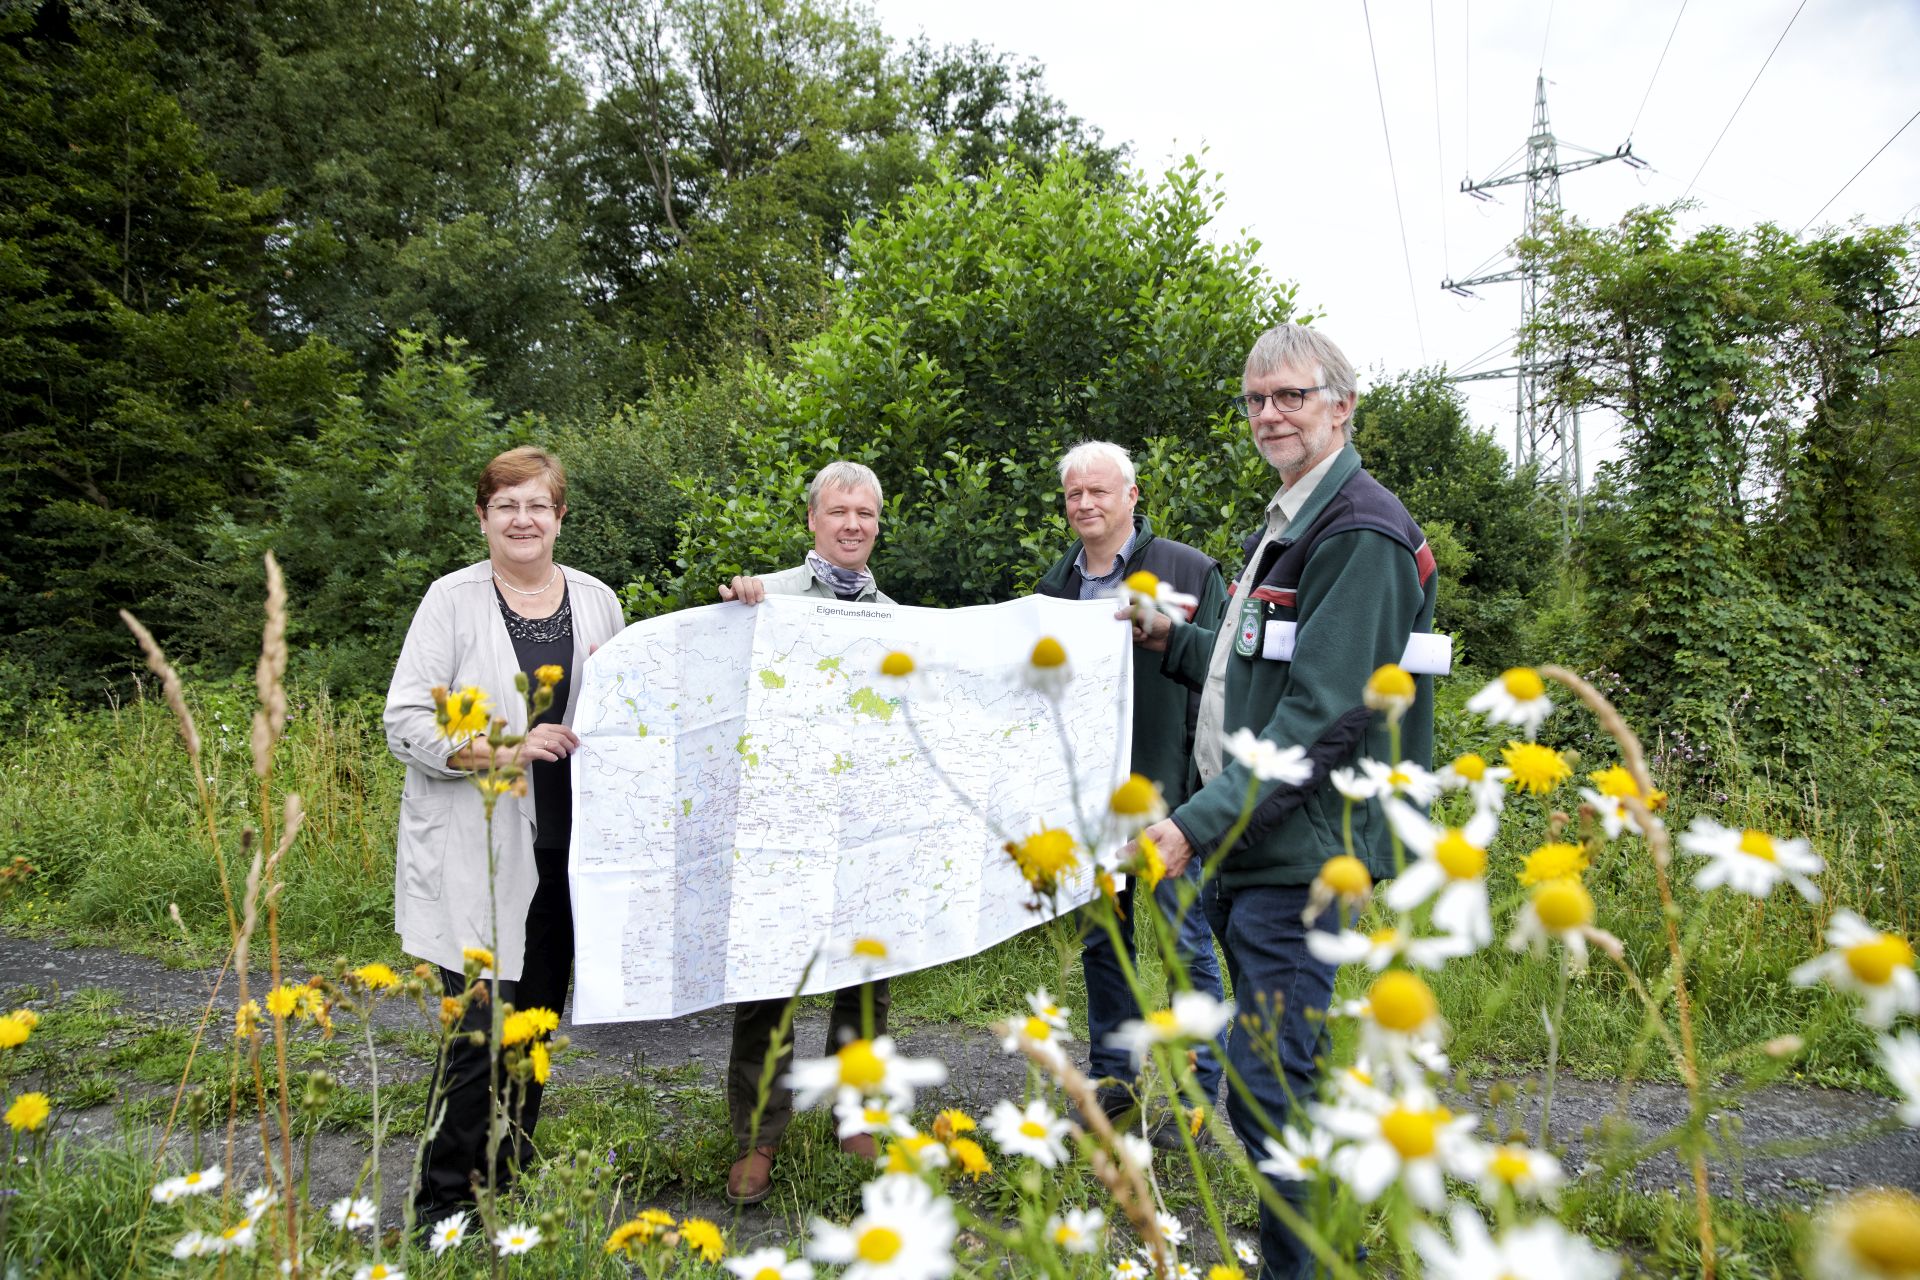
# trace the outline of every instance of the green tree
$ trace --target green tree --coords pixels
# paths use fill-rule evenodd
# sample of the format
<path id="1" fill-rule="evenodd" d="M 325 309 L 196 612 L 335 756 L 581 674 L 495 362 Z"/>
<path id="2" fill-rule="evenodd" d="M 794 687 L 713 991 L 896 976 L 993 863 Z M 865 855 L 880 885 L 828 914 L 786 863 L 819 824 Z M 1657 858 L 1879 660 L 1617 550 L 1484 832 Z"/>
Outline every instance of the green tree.
<path id="1" fill-rule="evenodd" d="M 749 374 L 757 402 L 742 406 L 726 477 L 700 488 L 683 534 L 677 575 L 639 589 L 658 603 L 704 601 L 728 572 L 793 564 L 807 545 L 801 517 L 805 479 L 824 460 L 847 456 L 873 465 L 888 492 L 879 572 L 890 593 L 913 602 L 954 605 L 1018 596 L 1069 540 L 1059 513 L 1056 458 L 1080 438 L 1109 438 L 1138 452 L 1144 501 L 1162 531 L 1227 553 L 1235 522 L 1251 523 L 1245 477 L 1259 461 L 1228 409 L 1228 390 L 1256 333 L 1291 312 L 1291 289 L 1271 282 L 1256 264 L 1251 241 L 1216 242 L 1207 232 L 1220 198 L 1191 159 L 1157 182 L 1097 183 L 1078 159 L 1063 156 L 1038 175 L 1009 162 L 974 180 L 948 167 L 873 221 L 855 227 L 832 321 L 821 335 L 793 350 L 783 369 L 756 365 Z"/>
<path id="2" fill-rule="evenodd" d="M 1369 471 L 1397 495 L 1420 524 L 1440 559 L 1442 575 L 1435 627 L 1455 634 L 1462 651 L 1455 657 L 1498 669 L 1532 660 L 1523 650 L 1523 629 L 1554 566 L 1557 518 L 1545 508 L 1530 474 L 1515 475 L 1504 450 L 1490 436 L 1471 427 L 1462 397 L 1438 370 L 1401 374 L 1377 383 L 1362 395 L 1355 415 L 1354 442 Z"/>

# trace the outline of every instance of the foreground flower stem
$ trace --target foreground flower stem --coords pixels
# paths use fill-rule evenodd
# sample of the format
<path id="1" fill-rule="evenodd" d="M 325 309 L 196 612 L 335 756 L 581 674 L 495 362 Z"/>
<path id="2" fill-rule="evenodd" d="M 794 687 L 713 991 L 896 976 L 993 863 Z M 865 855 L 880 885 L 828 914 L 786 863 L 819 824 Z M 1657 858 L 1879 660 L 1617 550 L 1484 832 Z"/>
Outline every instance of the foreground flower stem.
<path id="1" fill-rule="evenodd" d="M 1538 673 L 1567 687 L 1586 705 L 1620 746 L 1625 764 L 1633 778 L 1638 792 L 1624 800 L 1645 835 L 1651 853 L 1670 958 L 1681 1049 L 1678 1063 L 1689 1095 L 1690 1131 L 1696 1136 L 1705 1130 L 1706 1108 L 1692 1023 L 1691 999 L 1685 975 L 1685 952 L 1678 933 L 1679 909 L 1674 899 L 1669 875 L 1670 845 L 1664 824 L 1655 820 L 1642 798 L 1655 793 L 1641 742 L 1615 707 L 1588 682 L 1571 671 L 1553 664 L 1540 667 Z M 1704 1149 L 1697 1140 L 1689 1144 L 1703 1280 L 1714 1280 L 1717 1265 Z"/>
<path id="2" fill-rule="evenodd" d="M 1543 1150 L 1549 1149 L 1549 1122 L 1556 1079 L 1560 1032 L 1564 1017 L 1568 984 L 1569 958 L 1563 945 L 1559 950 L 1556 972 L 1554 1004 L 1550 1016 L 1543 1008 L 1543 1019 L 1546 1023 L 1548 1038 L 1548 1053 L 1543 1086 L 1538 1145 Z"/>

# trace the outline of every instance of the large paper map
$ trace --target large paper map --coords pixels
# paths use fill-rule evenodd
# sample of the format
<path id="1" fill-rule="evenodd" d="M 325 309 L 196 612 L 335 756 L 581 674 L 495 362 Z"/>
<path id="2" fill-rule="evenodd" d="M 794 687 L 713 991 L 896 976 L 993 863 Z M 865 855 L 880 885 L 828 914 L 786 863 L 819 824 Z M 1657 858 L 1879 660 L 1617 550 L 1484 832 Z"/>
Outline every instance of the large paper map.
<path id="1" fill-rule="evenodd" d="M 689 610 L 630 625 L 585 663 L 575 707 L 574 806 L 570 867 L 577 954 L 575 1020 L 584 1023 L 669 1017 L 727 1002 L 791 996 L 805 971 L 810 994 L 971 955 L 1045 919 L 1001 842 L 1051 825 L 1078 831 L 1075 799 L 1095 817 L 1129 766 L 1132 646 L 1111 601 L 1063 601 L 1035 596 L 999 605 L 947 610 L 842 603 L 808 597 L 771 597 L 757 607 L 728 603 Z M 1075 673 L 1056 708 L 1021 680 L 1035 641 L 1045 635 L 1063 643 Z M 918 669 L 904 687 L 877 673 L 889 650 L 911 654 Z M 865 936 L 885 942 L 889 958 L 876 966 L 848 955 L 851 942 Z M 1061 910 L 1085 902 L 1094 890 L 1083 873 L 1057 895 Z"/>

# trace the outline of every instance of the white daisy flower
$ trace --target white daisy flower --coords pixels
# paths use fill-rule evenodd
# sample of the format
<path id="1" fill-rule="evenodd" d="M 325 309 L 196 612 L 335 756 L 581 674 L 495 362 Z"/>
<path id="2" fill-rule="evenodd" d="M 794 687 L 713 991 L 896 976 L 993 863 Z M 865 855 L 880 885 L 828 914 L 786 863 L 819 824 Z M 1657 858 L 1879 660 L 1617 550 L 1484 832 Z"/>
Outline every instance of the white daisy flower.
<path id="1" fill-rule="evenodd" d="M 1135 1064 L 1139 1064 L 1150 1045 L 1188 1040 L 1210 1041 L 1232 1020 L 1234 1003 L 1219 1001 L 1204 993 L 1183 991 L 1175 994 L 1168 1009 L 1155 1011 L 1143 1019 L 1128 1020 L 1107 1037 L 1107 1045 L 1128 1050 Z"/>
<path id="2" fill-rule="evenodd" d="M 1458 1204 L 1451 1210 L 1452 1244 L 1427 1223 L 1414 1224 L 1412 1240 L 1423 1261 L 1427 1280 L 1491 1280 L 1492 1276 L 1516 1280 L 1611 1280 L 1619 1274 L 1619 1261 L 1595 1249 L 1586 1239 L 1570 1233 L 1549 1217 L 1508 1229 L 1496 1243 L 1476 1211 Z"/>
<path id="3" fill-rule="evenodd" d="M 256 1242 L 255 1228 L 252 1220 L 245 1220 L 216 1233 L 209 1233 L 205 1236 L 206 1246 L 204 1252 L 210 1255 L 251 1252 Z"/>
<path id="4" fill-rule="evenodd" d="M 788 1259 L 782 1249 L 774 1247 L 764 1247 L 748 1253 L 726 1259 L 723 1264 L 738 1280 L 813 1280 L 814 1268 L 806 1259 Z"/>
<path id="5" fill-rule="evenodd" d="M 1174 1264 L 1171 1272 L 1172 1280 L 1200 1280 L 1199 1271 L 1190 1263 L 1182 1261 Z"/>
<path id="6" fill-rule="evenodd" d="M 825 1058 L 795 1061 L 785 1083 L 797 1093 L 796 1105 L 803 1108 L 814 1106 L 821 1100 L 847 1089 L 860 1096 L 892 1098 L 902 1109 L 911 1108 L 916 1088 L 943 1084 L 947 1077 L 946 1065 L 934 1059 L 918 1060 L 897 1056 L 891 1036 L 881 1036 L 871 1041 L 858 1039 L 843 1044 L 836 1054 Z"/>
<path id="7" fill-rule="evenodd" d="M 1478 753 L 1464 753 L 1433 775 L 1442 790 L 1467 789 L 1475 807 L 1489 809 L 1497 813 L 1503 809 L 1506 793 L 1506 780 L 1511 777 L 1512 770 L 1504 765 L 1492 766 Z"/>
<path id="8" fill-rule="evenodd" d="M 1148 1280 L 1152 1273 L 1150 1268 L 1137 1259 L 1129 1256 L 1118 1259 L 1112 1264 L 1110 1271 L 1110 1280 Z"/>
<path id="9" fill-rule="evenodd" d="M 1307 934 L 1307 946 L 1312 955 L 1326 963 L 1341 965 L 1363 962 L 1374 971 L 1385 970 L 1397 957 L 1405 956 L 1409 963 L 1426 969 L 1440 969 L 1448 960 L 1469 954 L 1474 948 L 1465 940 L 1452 935 L 1417 938 L 1398 928 L 1391 926 L 1365 934 L 1345 928 L 1335 935 L 1318 929 Z"/>
<path id="10" fill-rule="evenodd" d="M 243 1210 L 249 1223 L 256 1223 L 261 1215 L 276 1202 L 276 1196 L 272 1189 L 265 1187 L 256 1187 L 247 1194 L 243 1202 Z"/>
<path id="11" fill-rule="evenodd" d="M 1792 970 L 1789 977 L 1797 985 L 1810 986 L 1824 979 L 1837 989 L 1862 997 L 1861 1021 L 1874 1028 L 1888 1028 L 1897 1015 L 1920 1015 L 1920 974 L 1915 974 L 1915 949 L 1901 935 L 1879 932 L 1853 911 L 1842 909 L 1835 913 L 1825 931 L 1830 950 Z"/>
<path id="12" fill-rule="evenodd" d="M 1678 837 L 1683 851 L 1711 859 L 1694 877 L 1694 886 L 1704 892 L 1723 884 L 1756 898 L 1765 898 L 1784 879 L 1810 902 L 1819 902 L 1822 893 L 1809 877 L 1824 869 L 1824 863 L 1805 838 L 1778 840 L 1759 830 L 1726 828 L 1708 817 L 1696 817 L 1688 830 Z"/>
<path id="13" fill-rule="evenodd" d="M 1009 1054 L 1020 1053 L 1023 1045 L 1031 1046 L 1045 1061 L 1057 1067 L 1066 1063 L 1066 1054 L 1061 1044 L 1073 1038 L 1064 1028 L 1064 1019 L 1059 1026 L 1038 1014 L 1032 1014 L 1024 1019 L 1009 1021 L 1006 1025 L 1006 1033 L 1002 1041 L 1002 1049 Z"/>
<path id="14" fill-rule="evenodd" d="M 1814 1222 L 1812 1247 L 1807 1259 L 1809 1275 L 1815 1280 L 1910 1280 L 1916 1274 L 1911 1243 L 1920 1237 L 1920 1197 L 1902 1188 L 1873 1187 L 1853 1192 L 1824 1206 Z"/>
<path id="15" fill-rule="evenodd" d="M 1880 1036 L 1881 1063 L 1889 1078 L 1902 1095 L 1898 1112 L 1899 1118 L 1909 1126 L 1920 1127 L 1920 1036 L 1911 1031 L 1903 1031 L 1898 1036 Z"/>
<path id="16" fill-rule="evenodd" d="M 1333 769 L 1329 775 L 1329 781 L 1342 796 L 1356 804 L 1371 800 L 1379 791 L 1373 780 L 1351 766 Z"/>
<path id="17" fill-rule="evenodd" d="M 542 1242 L 542 1234 L 539 1226 L 523 1223 L 513 1223 L 494 1233 L 493 1244 L 501 1257 L 528 1253 Z"/>
<path id="18" fill-rule="evenodd" d="M 1004 1099 L 997 1103 L 985 1122 L 985 1129 L 1008 1155 L 1028 1155 L 1050 1170 L 1058 1166 L 1068 1158 L 1064 1140 L 1071 1127 L 1070 1121 L 1055 1116 L 1044 1100 L 1034 1099 L 1023 1109 Z"/>
<path id="19" fill-rule="evenodd" d="M 329 1207 L 329 1219 L 336 1228 L 350 1231 L 376 1226 L 377 1207 L 371 1199 L 363 1197 L 356 1198 L 349 1196 L 336 1201 Z"/>
<path id="20" fill-rule="evenodd" d="M 430 1248 L 435 1256 L 440 1256 L 461 1244 L 468 1229 L 469 1219 L 466 1213 L 458 1213 L 441 1220 L 432 1227 L 430 1238 Z"/>
<path id="21" fill-rule="evenodd" d="M 1519 1145 L 1509 1144 L 1482 1148 L 1483 1164 L 1476 1177 L 1483 1196 L 1489 1204 L 1503 1186 L 1511 1189 L 1517 1198 L 1553 1202 L 1566 1178 L 1557 1159 L 1549 1153 Z"/>
<path id="22" fill-rule="evenodd" d="M 1454 1115 L 1426 1090 L 1415 1088 L 1396 1098 L 1388 1098 L 1386 1109 L 1344 1105 L 1313 1104 L 1309 1113 L 1335 1136 L 1350 1143 L 1333 1152 L 1331 1168 L 1363 1203 L 1371 1203 L 1397 1180 L 1413 1201 L 1430 1212 L 1438 1212 L 1446 1203 L 1444 1176 L 1468 1177 L 1475 1171 L 1473 1132 L 1478 1120 L 1472 1115 Z"/>
<path id="23" fill-rule="evenodd" d="M 224 1169 L 217 1164 L 163 1181 L 152 1189 L 151 1196 L 156 1203 L 170 1204 L 184 1197 L 200 1195 L 218 1189 L 223 1183 L 225 1178 Z"/>
<path id="24" fill-rule="evenodd" d="M 1440 787 L 1434 775 L 1410 760 L 1391 765 L 1369 759 L 1363 759 L 1358 763 L 1372 789 L 1371 794 L 1374 798 L 1403 796 L 1416 805 L 1426 807 L 1439 795 Z"/>
<path id="25" fill-rule="evenodd" d="M 1266 1155 L 1256 1166 L 1259 1172 L 1290 1181 L 1311 1180 L 1327 1169 L 1333 1146 L 1333 1136 L 1324 1129 L 1310 1126 L 1305 1136 L 1290 1123 L 1284 1127 L 1279 1142 L 1270 1136 L 1263 1138 Z"/>
<path id="26" fill-rule="evenodd" d="M 1544 682 L 1532 668 L 1511 668 L 1484 687 L 1466 703 L 1466 710 L 1485 715 L 1492 724 L 1510 724 L 1520 726 L 1530 741 L 1536 736 L 1539 726 L 1552 711 L 1552 703 L 1546 694 Z"/>
<path id="27" fill-rule="evenodd" d="M 1243 1239 L 1235 1239 L 1232 1243 L 1232 1250 L 1237 1260 L 1245 1266 L 1250 1267 L 1257 1265 L 1259 1261 L 1259 1255 L 1256 1248 L 1249 1242 Z"/>
<path id="28" fill-rule="evenodd" d="M 1139 1133 L 1131 1131 L 1116 1133 L 1116 1144 L 1124 1161 L 1144 1174 L 1152 1170 L 1153 1158 L 1153 1149 L 1149 1140 Z"/>
<path id="29" fill-rule="evenodd" d="M 1044 635 L 1035 643 L 1027 663 L 1022 670 L 1022 678 L 1025 685 L 1052 700 L 1058 700 L 1072 679 L 1073 671 L 1064 648 L 1056 638 Z"/>
<path id="30" fill-rule="evenodd" d="M 837 1122 L 836 1136 L 842 1141 L 860 1134 L 885 1135 L 904 1138 L 913 1136 L 916 1132 L 907 1115 L 885 1100 L 867 1100 L 849 1092 L 834 1104 L 834 1112 Z"/>
<path id="31" fill-rule="evenodd" d="M 353 1274 L 353 1280 L 405 1280 L 405 1271 L 382 1262 L 361 1265 Z"/>
<path id="32" fill-rule="evenodd" d="M 1366 994 L 1366 1012 L 1361 1024 L 1361 1055 L 1369 1062 L 1384 1061 L 1395 1077 L 1417 1086 L 1424 1081 L 1421 1068 L 1431 1059 L 1424 1050 L 1415 1051 L 1419 1045 L 1437 1046 L 1448 1032 L 1431 989 L 1416 973 L 1396 968 L 1383 973 L 1371 983 Z"/>
<path id="33" fill-rule="evenodd" d="M 848 1266 L 840 1280 L 943 1280 L 954 1270 L 951 1248 L 956 1232 L 952 1204 L 944 1197 L 936 1196 L 926 1182 L 914 1175 L 886 1174 L 866 1184 L 862 1190 L 863 1212 L 846 1228 L 815 1218 L 806 1254 L 815 1261 Z"/>
<path id="34" fill-rule="evenodd" d="M 1388 884 L 1384 892 L 1386 903 L 1396 911 L 1409 911 L 1437 895 L 1432 914 L 1433 924 L 1478 948 L 1491 941 L 1493 934 L 1488 893 L 1484 875 L 1488 850 L 1499 825 L 1495 813 L 1478 809 L 1463 828 L 1438 828 L 1415 809 L 1396 799 L 1388 799 L 1384 805 L 1390 823 L 1401 839 L 1418 856 L 1404 873 Z"/>
<path id="35" fill-rule="evenodd" d="M 1241 728 L 1227 738 L 1223 744 L 1226 754 L 1262 781 L 1275 781 L 1290 785 L 1298 785 L 1312 778 L 1313 768 L 1303 747 L 1294 744 L 1283 748 L 1246 728 Z"/>
<path id="36" fill-rule="evenodd" d="M 171 1256 L 179 1261 L 207 1255 L 211 1252 L 209 1248 L 209 1237 L 203 1231 L 191 1230 L 184 1235 L 172 1246 Z"/>
<path id="37" fill-rule="evenodd" d="M 1138 609 L 1151 610 L 1164 614 L 1177 623 L 1191 621 L 1199 603 L 1197 597 L 1176 591 L 1171 583 L 1161 580 L 1148 571 L 1139 571 L 1127 577 L 1113 592 L 1115 598 Z"/>
<path id="38" fill-rule="evenodd" d="M 186 1194 L 184 1178 L 175 1177 L 162 1180 L 152 1188 L 150 1194 L 153 1201 L 158 1204 L 169 1205 L 176 1202 Z"/>
<path id="39" fill-rule="evenodd" d="M 1570 972 L 1584 973 L 1588 960 L 1586 931 L 1593 925 L 1595 909 L 1591 896 L 1577 877 L 1547 880 L 1533 887 L 1526 902 L 1517 914 L 1515 927 L 1508 940 L 1509 947 L 1514 951 L 1530 950 L 1538 954 L 1549 939 L 1558 941 L 1567 948 Z"/>
<path id="40" fill-rule="evenodd" d="M 1026 999 L 1033 1016 L 1040 1018 L 1056 1029 L 1065 1030 L 1069 1022 L 1069 1011 L 1056 1003 L 1052 998 L 1045 987 L 1040 987 L 1036 991 L 1027 994 Z"/>
<path id="41" fill-rule="evenodd" d="M 1099 1208 L 1081 1209 L 1070 1209 L 1063 1215 L 1050 1216 L 1045 1229 L 1047 1238 L 1057 1247 L 1070 1254 L 1090 1254 L 1098 1250 L 1105 1224 L 1104 1214 Z"/>
<path id="42" fill-rule="evenodd" d="M 1176 1249 L 1184 1244 L 1187 1238 L 1187 1232 L 1183 1223 L 1174 1215 L 1165 1211 L 1158 1211 L 1155 1215 L 1156 1222 L 1164 1239 L 1169 1246 Z"/>

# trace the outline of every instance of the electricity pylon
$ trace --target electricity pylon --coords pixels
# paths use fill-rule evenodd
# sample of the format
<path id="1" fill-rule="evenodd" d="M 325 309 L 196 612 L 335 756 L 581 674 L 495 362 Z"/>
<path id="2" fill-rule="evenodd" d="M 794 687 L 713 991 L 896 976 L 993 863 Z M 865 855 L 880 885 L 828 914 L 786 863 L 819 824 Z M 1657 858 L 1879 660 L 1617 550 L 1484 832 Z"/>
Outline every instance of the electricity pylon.
<path id="1" fill-rule="evenodd" d="M 1503 368 L 1453 376 L 1450 381 L 1463 382 L 1512 378 L 1516 382 L 1515 466 L 1537 465 L 1541 476 L 1559 476 L 1563 497 L 1563 516 L 1570 521 L 1578 519 L 1583 483 L 1578 412 L 1554 405 L 1547 392 L 1552 372 L 1571 359 L 1564 351 Z M 1630 139 L 1612 153 L 1596 152 L 1570 143 L 1565 146 L 1579 157 L 1562 162 L 1559 142 L 1550 128 L 1543 73 L 1537 77 L 1532 129 L 1528 140 L 1495 174 L 1478 182 L 1463 178 L 1460 191 L 1481 200 L 1492 200 L 1489 190 L 1525 183 L 1524 235 L 1540 235 L 1551 215 L 1561 207 L 1560 177 L 1618 159 L 1638 169 L 1647 164 L 1632 153 Z M 1461 280 L 1443 279 L 1442 289 L 1467 297 L 1476 286 L 1514 281 L 1521 285 L 1521 327 L 1524 331 L 1534 318 L 1542 279 L 1514 259 L 1503 268 Z"/>

